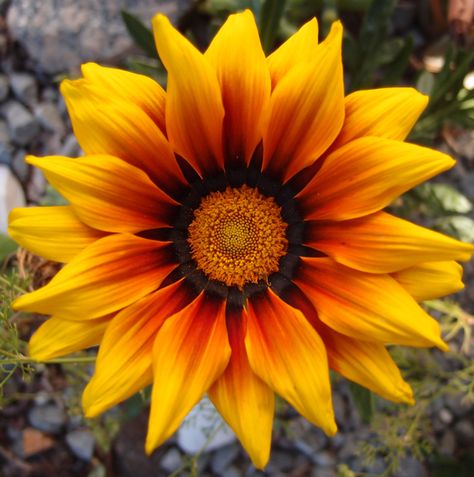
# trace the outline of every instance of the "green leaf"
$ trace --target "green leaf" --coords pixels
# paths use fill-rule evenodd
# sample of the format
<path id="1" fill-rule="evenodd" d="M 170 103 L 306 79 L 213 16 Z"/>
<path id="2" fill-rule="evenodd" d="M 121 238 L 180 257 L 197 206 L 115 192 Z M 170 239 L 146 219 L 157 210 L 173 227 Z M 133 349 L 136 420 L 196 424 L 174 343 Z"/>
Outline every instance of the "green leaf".
<path id="1" fill-rule="evenodd" d="M 272 49 L 275 43 L 278 33 L 280 21 L 282 17 L 285 8 L 286 0 L 265 0 L 262 6 L 260 18 L 260 37 L 264 51 L 268 54 Z"/>
<path id="2" fill-rule="evenodd" d="M 446 184 L 432 183 L 426 183 L 416 188 L 417 193 L 428 205 L 432 205 L 435 211 L 448 212 L 453 212 L 461 214 L 467 213 L 471 211 L 473 207 L 468 198 L 467 198 L 453 187 Z"/>
<path id="3" fill-rule="evenodd" d="M 434 74 L 425 70 L 420 75 L 416 84 L 416 89 L 422 93 L 428 95 L 430 95 L 433 89 L 435 82 L 435 78 Z"/>
<path id="4" fill-rule="evenodd" d="M 381 82 L 381 85 L 396 85 L 400 80 L 409 66 L 410 56 L 413 50 L 414 43 L 412 37 L 408 36 L 405 41 L 401 49 L 385 72 L 385 73 Z"/>
<path id="5" fill-rule="evenodd" d="M 121 15 L 127 29 L 134 42 L 150 57 L 157 57 L 153 34 L 151 30 L 137 17 L 126 10 L 122 10 Z"/>
<path id="6" fill-rule="evenodd" d="M 3 234 L 0 234 L 0 263 L 7 258 L 7 256 L 16 251 L 18 247 L 16 243 L 9 237 Z"/>
<path id="7" fill-rule="evenodd" d="M 363 422 L 367 424 L 371 422 L 374 413 L 375 407 L 374 396 L 372 392 L 365 388 L 353 382 L 349 382 L 349 386 L 351 393 L 352 397 Z"/>
<path id="8" fill-rule="evenodd" d="M 455 237 L 465 242 L 474 243 L 474 220 L 466 216 L 462 216 L 456 215 L 454 216 L 444 217 L 437 220 L 433 225 L 439 230 Z"/>

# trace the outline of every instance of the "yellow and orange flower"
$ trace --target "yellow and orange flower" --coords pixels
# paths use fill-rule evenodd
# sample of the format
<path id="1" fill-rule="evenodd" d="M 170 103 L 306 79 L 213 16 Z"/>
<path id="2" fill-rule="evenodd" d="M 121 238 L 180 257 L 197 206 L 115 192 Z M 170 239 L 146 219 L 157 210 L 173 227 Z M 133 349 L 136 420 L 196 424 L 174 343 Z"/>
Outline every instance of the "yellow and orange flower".
<path id="1" fill-rule="evenodd" d="M 67 206 L 15 209 L 10 216 L 10 235 L 26 248 L 46 258 L 66 264 L 47 286 L 19 298 L 14 308 L 51 315 L 30 340 L 30 353 L 34 359 L 45 360 L 99 344 L 95 373 L 83 393 L 85 415 L 93 417 L 152 383 L 151 409 L 146 448 L 149 453 L 173 434 L 189 411 L 206 393 L 240 440 L 256 466 L 262 468 L 269 458 L 275 392 L 329 435 L 336 433 L 328 368 L 392 401 L 412 403 L 413 394 L 386 350 L 386 344 L 446 348 L 437 323 L 416 302 L 462 289 L 460 260 L 469 260 L 474 248 L 381 211 L 400 194 L 454 165 L 453 159 L 439 152 L 403 142 L 428 100 L 412 88 L 391 88 L 356 92 L 344 98 L 341 52 L 342 25 L 336 22 L 326 40 L 317 45 L 317 20 L 310 21 L 273 53 L 265 58 L 252 14 L 248 11 L 230 16 L 203 55 L 160 14 L 153 21 L 157 49 L 169 74 L 166 92 L 151 78 L 94 64 L 83 65 L 81 79 L 61 83 L 75 133 L 86 155 L 75 159 L 61 157 L 27 158 L 71 204 Z"/>

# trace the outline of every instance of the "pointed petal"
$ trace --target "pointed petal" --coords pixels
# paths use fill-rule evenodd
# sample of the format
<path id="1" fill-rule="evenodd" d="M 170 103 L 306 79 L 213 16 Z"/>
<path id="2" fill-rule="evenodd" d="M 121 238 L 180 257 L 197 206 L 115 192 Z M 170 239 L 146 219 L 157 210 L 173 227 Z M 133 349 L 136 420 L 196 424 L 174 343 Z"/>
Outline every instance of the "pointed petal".
<path id="1" fill-rule="evenodd" d="M 231 352 L 227 337 L 224 302 L 208 297 L 203 293 L 186 308 L 169 318 L 160 330 L 153 346 L 153 385 L 148 432 L 146 443 L 146 450 L 149 454 L 158 446 L 174 433 L 186 415 L 221 374 L 228 364 Z"/>
<path id="2" fill-rule="evenodd" d="M 420 183 L 452 167 L 456 162 L 448 156 L 432 149 L 396 141 L 372 137 L 365 137 L 353 141 L 338 149 L 326 157 L 320 170 L 297 197 L 305 213 L 305 219 L 328 220 L 347 220 L 375 212 L 390 204 L 395 198 Z"/>
<path id="3" fill-rule="evenodd" d="M 154 185 L 142 171 L 113 156 L 90 156 L 74 159 L 57 156 L 38 158 L 28 155 L 27 162 L 41 169 L 50 183 L 72 204 L 74 211 L 81 221 L 94 228 L 111 232 L 134 232 L 161 227 L 168 226 L 175 202 Z"/>
<path id="4" fill-rule="evenodd" d="M 92 62 L 82 64 L 81 69 L 84 78 L 91 84 L 96 86 L 101 89 L 105 98 L 110 97 L 120 98 L 137 105 L 150 116 L 164 134 L 166 134 L 165 113 L 166 93 L 158 82 L 147 76 L 131 72 L 116 68 L 104 67 Z"/>
<path id="5" fill-rule="evenodd" d="M 45 361 L 86 349 L 99 344 L 110 321 L 113 316 L 109 315 L 107 316 L 89 320 L 76 321 L 68 320 L 58 317 L 52 317 L 43 323 L 32 336 L 28 345 L 29 354 L 34 360 L 41 361 Z"/>
<path id="6" fill-rule="evenodd" d="M 439 324 L 424 311 L 396 280 L 388 275 L 377 275 L 356 271 L 325 258 L 303 258 L 303 264 L 298 271 L 298 275 L 295 281 L 307 296 L 315 307 L 321 320 L 332 329 L 350 337 L 366 341 L 376 341 L 388 344 L 398 344 L 421 347 L 436 346 L 442 350 L 447 350 L 447 345 L 441 340 Z"/>
<path id="7" fill-rule="evenodd" d="M 223 168 L 222 131 L 224 112 L 219 84 L 215 70 L 207 59 L 183 36 L 173 27 L 164 15 L 158 14 L 153 19 L 152 23 L 158 52 L 168 72 L 168 78 L 166 112 L 166 121 L 169 140 L 175 150 L 202 173 L 215 171 L 218 167 Z"/>
<path id="8" fill-rule="evenodd" d="M 462 267 L 454 261 L 443 261 L 439 262 L 429 262 L 420 264 L 397 272 L 392 275 L 416 301 L 422 301 L 442 297 L 454 293 L 463 289 L 462 275 L 463 271 Z"/>
<path id="9" fill-rule="evenodd" d="M 250 367 L 244 343 L 247 317 L 244 309 L 227 308 L 227 326 L 232 353 L 229 363 L 226 369 L 209 390 L 209 396 L 219 412 L 233 430 L 251 458 L 255 466 L 261 469 L 267 464 L 270 452 L 272 427 L 275 404 L 273 391 L 255 374 Z"/>
<path id="10" fill-rule="evenodd" d="M 366 136 L 374 136 L 383 138 L 403 141 L 408 135 L 417 120 L 427 106 L 429 98 L 412 88 L 379 88 L 379 89 L 359 91 L 352 93 L 345 98 L 345 121 L 340 133 L 331 149 L 337 148 L 355 139 Z"/>
<path id="11" fill-rule="evenodd" d="M 307 222 L 306 244 L 324 252 L 336 261 L 352 268 L 363 271 L 375 273 L 389 273 L 409 267 L 425 261 L 450 260 L 469 260 L 474 252 L 474 245 L 461 242 L 444 235 L 416 225 L 404 220 L 383 212 L 379 212 L 368 216 L 341 222 Z"/>
<path id="12" fill-rule="evenodd" d="M 230 15 L 211 43 L 205 55 L 216 70 L 219 80 L 225 112 L 224 123 L 224 133 L 226 152 L 226 157 L 230 156 L 230 164 L 237 162 L 248 164 L 255 149 L 262 137 L 264 124 L 266 118 L 271 86 L 270 77 L 264 53 L 262 49 L 254 17 L 249 9 L 242 13 Z"/>
<path id="13" fill-rule="evenodd" d="M 131 304 L 158 288 L 161 282 L 175 265 L 169 253 L 165 249 L 166 244 L 125 234 L 107 236 L 96 241 L 81 252 L 63 268 L 56 275 L 47 285 L 35 291 L 20 297 L 14 302 L 14 309 L 47 314 L 56 314 L 72 320 L 91 319 L 114 312 Z"/>
<path id="14" fill-rule="evenodd" d="M 333 435 L 337 430 L 333 413 L 326 351 L 322 340 L 301 312 L 285 303 L 270 290 L 266 293 L 256 298 L 249 299 L 247 331 L 245 342 L 250 365 L 255 373 L 308 420 L 321 428 L 329 435 Z"/>
<path id="15" fill-rule="evenodd" d="M 314 58 L 318 42 L 318 23 L 316 17 L 306 23 L 277 49 L 267 59 L 272 81 L 272 88 L 274 89 L 278 82 L 296 65 L 302 63 L 310 63 Z"/>
<path id="16" fill-rule="evenodd" d="M 325 325 L 320 319 L 316 310 L 307 296 L 297 286 L 293 285 L 287 291 L 285 300 L 290 304 L 302 312 L 321 337 L 325 345 L 328 357 L 329 367 L 343 376 L 369 389 L 387 399 L 397 402 L 413 403 L 413 394 L 410 387 L 403 379 L 396 365 L 385 348 L 382 344 L 352 338 L 339 333 Z"/>
<path id="17" fill-rule="evenodd" d="M 271 173 L 285 181 L 302 169 L 310 165 L 328 148 L 340 131 L 344 118 L 344 96 L 341 51 L 342 27 L 340 23 L 335 22 L 326 40 L 316 48 L 312 61 L 297 64 L 278 84 L 272 94 L 270 102 L 270 117 L 268 126 L 263 138 L 264 152 L 263 167 Z"/>
<path id="18" fill-rule="evenodd" d="M 8 233 L 18 244 L 28 250 L 49 260 L 67 263 L 76 255 L 89 245 L 105 235 L 104 233 L 89 227 L 81 222 L 70 206 L 56 206 L 52 207 L 40 207 L 16 208 L 10 213 Z"/>
<path id="19" fill-rule="evenodd" d="M 115 156 L 141 169 L 162 188 L 168 192 L 173 193 L 187 183 L 177 163 L 172 149 L 161 129 L 141 106 L 122 96 L 114 96 L 102 85 L 98 85 L 88 80 L 80 79 L 75 81 L 65 80 L 61 83 L 61 91 L 65 99 L 75 135 L 86 154 L 105 154 Z M 141 83 L 137 83 L 134 91 L 140 91 Z"/>
<path id="20" fill-rule="evenodd" d="M 131 396 L 148 385 L 152 382 L 152 353 L 153 343 L 160 328 L 168 317 L 178 312 L 192 300 L 192 294 L 182 282 L 177 282 L 149 295 L 118 313 L 109 325 L 101 343 L 98 355 L 94 374 L 84 391 L 82 402 L 87 417 L 94 417 Z"/>

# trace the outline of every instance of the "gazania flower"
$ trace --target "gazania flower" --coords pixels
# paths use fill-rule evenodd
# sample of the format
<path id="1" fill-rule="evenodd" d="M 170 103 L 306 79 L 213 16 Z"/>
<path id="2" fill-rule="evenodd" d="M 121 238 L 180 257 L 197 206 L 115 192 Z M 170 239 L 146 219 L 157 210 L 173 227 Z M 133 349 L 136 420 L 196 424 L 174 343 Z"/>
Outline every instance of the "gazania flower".
<path id="1" fill-rule="evenodd" d="M 438 325 L 416 302 L 462 289 L 460 266 L 454 261 L 470 259 L 474 247 L 425 229 L 381 211 L 400 194 L 454 165 L 454 161 L 442 153 L 402 142 L 427 103 L 427 98 L 408 87 L 361 91 L 344 97 L 341 55 L 342 26 L 335 22 L 327 39 L 317 45 L 317 20 L 311 20 L 266 59 L 250 11 L 230 16 L 203 55 L 160 14 L 152 20 L 158 52 L 168 72 L 167 92 L 150 78 L 93 64 L 83 65 L 83 78 L 61 84 L 76 135 L 86 155 L 81 158 L 49 157 L 28 159 L 71 204 L 67 206 L 15 209 L 10 217 L 10 233 L 22 246 L 44 257 L 66 264 L 47 286 L 19 298 L 14 308 L 51 315 L 30 340 L 30 353 L 34 359 L 45 360 L 99 344 L 95 373 L 83 393 L 85 415 L 93 417 L 152 383 L 151 407 L 146 449 L 149 453 L 173 434 L 189 411 L 206 393 L 241 441 L 257 468 L 265 465 L 269 456 L 275 392 L 330 436 L 337 431 L 331 401 L 329 368 L 394 402 L 413 402 L 412 392 L 386 350 L 387 344 L 445 348 Z"/>

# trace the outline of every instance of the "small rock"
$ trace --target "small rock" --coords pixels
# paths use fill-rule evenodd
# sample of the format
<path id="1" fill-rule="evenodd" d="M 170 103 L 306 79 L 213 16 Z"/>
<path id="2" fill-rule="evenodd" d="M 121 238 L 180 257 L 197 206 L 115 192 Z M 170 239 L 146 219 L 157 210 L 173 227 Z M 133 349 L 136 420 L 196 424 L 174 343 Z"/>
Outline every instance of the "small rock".
<path id="1" fill-rule="evenodd" d="M 334 469 L 324 468 L 313 468 L 311 475 L 311 477 L 336 477 L 337 475 L 336 471 Z"/>
<path id="2" fill-rule="evenodd" d="M 295 458 L 293 453 L 291 452 L 279 449 L 274 449 L 272 452 L 271 459 L 268 466 L 267 470 L 269 475 L 273 475 L 293 469 L 294 463 Z"/>
<path id="3" fill-rule="evenodd" d="M 9 90 L 9 85 L 8 78 L 4 75 L 0 74 L 0 102 L 4 101 L 8 96 Z"/>
<path id="4" fill-rule="evenodd" d="M 171 473 L 177 470 L 182 464 L 182 456 L 180 452 L 175 448 L 170 448 L 163 456 L 160 460 L 160 467 L 168 473 Z"/>
<path id="5" fill-rule="evenodd" d="M 399 469 L 395 472 L 394 477 L 429 477 L 426 468 L 418 461 L 412 457 L 407 457 L 400 461 Z"/>
<path id="6" fill-rule="evenodd" d="M 439 445 L 439 450 L 442 455 L 447 456 L 451 456 L 454 454 L 456 447 L 456 438 L 454 432 L 449 429 L 444 432 Z"/>
<path id="7" fill-rule="evenodd" d="M 466 443 L 466 444 L 474 440 L 474 425 L 470 420 L 464 419 L 456 423 L 454 429 L 459 439 Z"/>
<path id="8" fill-rule="evenodd" d="M 22 183 L 25 184 L 27 183 L 29 176 L 29 171 L 30 167 L 25 161 L 26 152 L 23 150 L 19 150 L 15 153 L 11 162 L 11 166 L 14 172 Z"/>
<path id="9" fill-rule="evenodd" d="M 31 178 L 28 185 L 27 192 L 28 199 L 33 202 L 38 202 L 43 196 L 45 194 L 47 182 L 43 173 L 39 168 L 33 167 L 31 173 Z"/>
<path id="10" fill-rule="evenodd" d="M 0 164 L 0 233 L 5 234 L 7 233 L 8 223 L 8 215 L 11 210 L 16 207 L 25 207 L 25 199 L 23 191 L 20 184 L 7 165 Z"/>
<path id="11" fill-rule="evenodd" d="M 10 132 L 11 139 L 18 144 L 22 146 L 28 145 L 35 137 L 39 132 L 39 124 L 33 115 L 20 103 L 12 101 L 5 107 L 5 114 Z"/>
<path id="12" fill-rule="evenodd" d="M 62 136 L 65 132 L 65 126 L 63 122 L 60 114 L 58 110 L 54 104 L 50 102 L 44 102 L 37 105 L 34 110 L 36 118 L 42 127 L 46 130 L 52 132 L 56 132 Z"/>
<path id="13" fill-rule="evenodd" d="M 27 458 L 45 451 L 51 449 L 55 444 L 54 440 L 40 431 L 30 427 L 28 427 L 23 430 L 22 437 L 22 441 L 23 457 Z"/>
<path id="14" fill-rule="evenodd" d="M 243 473 L 237 467 L 233 466 L 232 466 L 228 468 L 227 467 L 225 476 L 228 477 L 242 477 Z"/>
<path id="15" fill-rule="evenodd" d="M 55 404 L 48 404 L 44 406 L 36 406 L 31 409 L 28 416 L 32 426 L 44 432 L 55 434 L 61 431 L 66 422 L 66 416 L 63 410 Z"/>
<path id="16" fill-rule="evenodd" d="M 67 433 L 66 437 L 66 441 L 69 447 L 76 457 L 85 461 L 89 461 L 92 457 L 94 452 L 95 440 L 93 434 L 87 429 L 78 429 Z"/>
<path id="17" fill-rule="evenodd" d="M 214 454 L 211 460 L 211 468 L 214 473 L 218 475 L 226 475 L 226 470 L 233 462 L 237 457 L 239 453 L 239 447 L 236 445 L 230 445 L 217 450 Z"/>
<path id="18" fill-rule="evenodd" d="M 17 98 L 24 103 L 30 105 L 34 104 L 37 100 L 38 91 L 36 81 L 34 76 L 24 73 L 15 73 L 10 76 L 10 82 L 11 88 Z"/>
<path id="19" fill-rule="evenodd" d="M 66 138 L 59 152 L 59 155 L 69 157 L 77 157 L 82 155 L 82 151 L 79 145 L 75 136 L 71 132 Z"/>
<path id="20" fill-rule="evenodd" d="M 440 410 L 438 414 L 441 421 L 446 424 L 450 424 L 453 420 L 453 416 L 451 412 L 448 409 L 444 408 Z"/>
<path id="21" fill-rule="evenodd" d="M 12 160 L 13 152 L 14 154 L 14 149 L 9 140 L 9 133 L 7 125 L 5 121 L 0 120 L 0 163 L 6 164 L 10 164 Z"/>
<path id="22" fill-rule="evenodd" d="M 325 467 L 332 467 L 336 465 L 336 458 L 331 452 L 324 450 L 314 454 L 313 459 L 313 460 L 318 466 Z"/>

